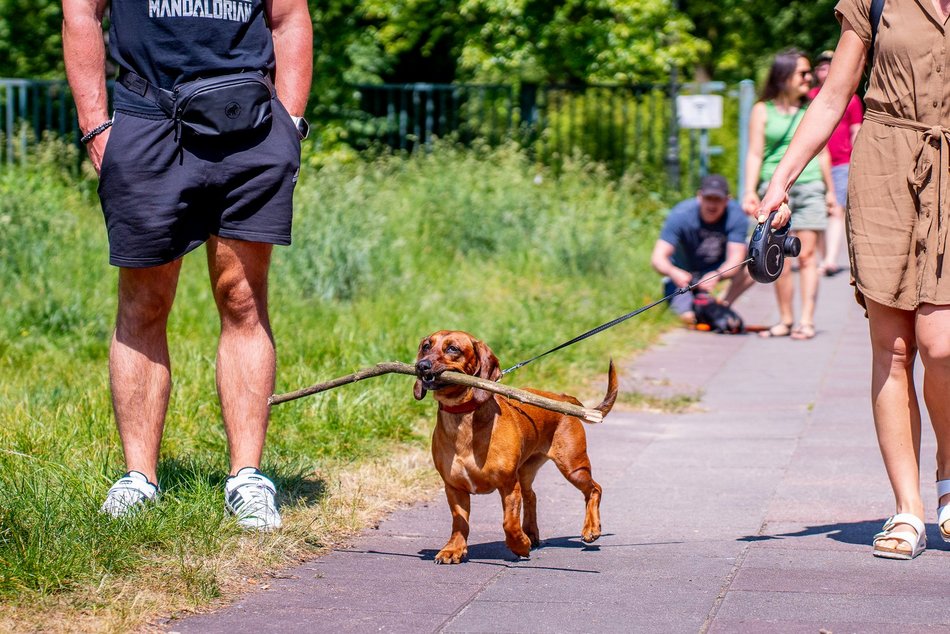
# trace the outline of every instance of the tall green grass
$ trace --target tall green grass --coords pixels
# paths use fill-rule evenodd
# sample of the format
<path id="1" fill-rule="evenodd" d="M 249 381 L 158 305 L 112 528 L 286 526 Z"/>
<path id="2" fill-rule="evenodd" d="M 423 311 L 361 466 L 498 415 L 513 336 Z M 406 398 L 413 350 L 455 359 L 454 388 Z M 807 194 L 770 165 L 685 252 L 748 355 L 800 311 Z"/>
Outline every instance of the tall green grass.
<path id="1" fill-rule="evenodd" d="M 109 580 L 125 580 L 176 597 L 173 608 L 206 603 L 220 593 L 228 573 L 218 567 L 223 558 L 238 558 L 239 529 L 223 514 L 221 492 L 228 465 L 213 376 L 218 321 L 209 289 L 203 251 L 187 256 L 169 329 L 174 378 L 159 475 L 164 497 L 155 508 L 126 520 L 110 521 L 96 512 L 109 483 L 124 470 L 108 394 L 107 350 L 115 311 L 116 271 L 108 266 L 105 233 L 92 179 L 72 177 L 64 151 L 46 146 L 35 167 L 0 170 L 0 283 L 4 300 L 0 334 L 0 600 L 27 612 L 54 608 L 86 613 L 115 607 L 117 594 L 103 591 Z M 386 155 L 301 172 L 297 196 L 293 247 L 275 249 L 271 280 L 272 321 L 278 346 L 278 393 L 388 360 L 412 361 L 419 338 L 441 328 L 468 330 L 490 344 L 505 368 L 657 297 L 660 283 L 649 269 L 649 253 L 662 217 L 663 202 L 632 175 L 618 183 L 592 164 L 569 163 L 555 181 L 513 147 L 463 149 L 446 144 L 414 157 Z M 283 535 L 240 543 L 272 566 L 317 546 L 307 524 L 295 525 L 293 510 L 318 504 L 339 465 L 383 458 L 401 446 L 424 446 L 433 413 L 432 401 L 414 402 L 409 377 L 388 376 L 274 407 L 263 467 L 276 478 L 290 525 Z M 570 391 L 587 398 L 599 397 L 609 355 L 621 360 L 647 344 L 668 320 L 660 310 L 653 312 L 522 369 L 505 382 Z"/>

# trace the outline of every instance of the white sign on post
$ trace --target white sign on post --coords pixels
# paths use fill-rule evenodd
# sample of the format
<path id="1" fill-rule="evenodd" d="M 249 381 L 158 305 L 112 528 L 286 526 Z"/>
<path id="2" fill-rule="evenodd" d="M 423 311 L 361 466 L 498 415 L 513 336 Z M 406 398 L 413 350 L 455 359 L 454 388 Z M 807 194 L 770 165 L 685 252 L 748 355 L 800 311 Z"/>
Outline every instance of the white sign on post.
<path id="1" fill-rule="evenodd" d="M 689 129 L 709 129 L 722 127 L 723 117 L 723 99 L 721 95 L 682 95 L 677 97 L 677 111 L 679 127 Z"/>

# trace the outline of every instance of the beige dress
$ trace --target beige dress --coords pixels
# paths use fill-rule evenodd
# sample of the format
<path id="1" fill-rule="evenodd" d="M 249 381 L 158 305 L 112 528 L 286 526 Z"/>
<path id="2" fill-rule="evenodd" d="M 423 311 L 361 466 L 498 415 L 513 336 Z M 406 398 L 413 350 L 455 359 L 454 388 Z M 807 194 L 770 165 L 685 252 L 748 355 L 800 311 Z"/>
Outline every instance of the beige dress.
<path id="1" fill-rule="evenodd" d="M 866 97 L 867 115 L 856 140 L 850 166 L 847 219 L 849 251 L 858 301 L 863 305 L 865 297 L 884 305 L 905 310 L 915 310 L 921 303 L 950 304 L 950 269 L 944 261 L 950 215 L 950 25 L 939 19 L 931 0 L 886 0 L 875 43 L 873 68 Z M 840 0 L 835 9 L 839 21 L 845 17 L 865 43 L 870 43 L 869 0 Z"/>

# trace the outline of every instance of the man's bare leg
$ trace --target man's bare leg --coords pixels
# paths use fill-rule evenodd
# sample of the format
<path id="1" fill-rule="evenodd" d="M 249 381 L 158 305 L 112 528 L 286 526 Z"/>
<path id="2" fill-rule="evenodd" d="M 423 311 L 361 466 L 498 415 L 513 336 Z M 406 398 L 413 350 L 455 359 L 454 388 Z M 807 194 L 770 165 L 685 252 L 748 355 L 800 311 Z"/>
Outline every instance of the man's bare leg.
<path id="1" fill-rule="evenodd" d="M 119 272 L 117 322 L 110 349 L 109 363 L 111 388 L 114 412 L 128 470 L 142 472 L 150 482 L 157 483 L 156 469 L 171 385 L 171 372 L 166 333 L 167 320 L 174 301 L 181 264 L 181 259 L 165 265 L 139 269 L 121 268 Z"/>
<path id="2" fill-rule="evenodd" d="M 272 248 L 270 244 L 225 239 L 212 236 L 207 243 L 208 263 L 212 286 L 221 321 L 221 333 L 217 357 L 217 386 L 230 450 L 231 476 L 244 467 L 259 468 L 267 429 L 269 410 L 267 399 L 273 393 L 276 357 L 267 308 L 267 278 Z"/>

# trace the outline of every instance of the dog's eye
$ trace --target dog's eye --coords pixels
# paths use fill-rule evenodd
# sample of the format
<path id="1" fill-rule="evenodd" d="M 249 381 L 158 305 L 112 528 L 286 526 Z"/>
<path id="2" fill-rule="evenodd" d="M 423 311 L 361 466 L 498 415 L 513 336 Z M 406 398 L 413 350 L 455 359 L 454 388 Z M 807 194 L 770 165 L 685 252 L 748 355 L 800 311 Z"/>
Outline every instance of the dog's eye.
<path id="1" fill-rule="evenodd" d="M 422 344 L 421 349 L 423 352 L 427 351 L 431 348 L 431 344 L 427 341 Z"/>
<path id="2" fill-rule="evenodd" d="M 450 354 L 460 354 L 461 352 L 460 348 L 454 345 L 451 345 L 447 346 L 446 351 Z"/>

